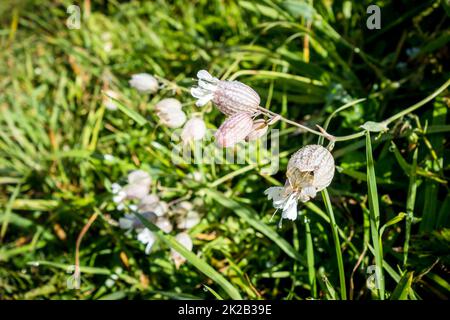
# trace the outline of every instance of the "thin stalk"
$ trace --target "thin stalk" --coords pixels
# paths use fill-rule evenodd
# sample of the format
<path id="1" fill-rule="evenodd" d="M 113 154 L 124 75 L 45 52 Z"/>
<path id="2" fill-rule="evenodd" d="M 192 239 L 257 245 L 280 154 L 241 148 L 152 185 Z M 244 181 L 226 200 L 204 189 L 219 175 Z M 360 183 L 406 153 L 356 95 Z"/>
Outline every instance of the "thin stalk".
<path id="1" fill-rule="evenodd" d="M 375 256 L 376 269 L 377 283 L 380 299 L 384 300 L 385 296 L 383 268 L 383 256 L 382 243 L 379 237 L 380 219 L 378 197 L 376 179 L 371 143 L 370 132 L 366 132 L 366 148 L 367 170 L 368 197 L 370 217 L 370 221 L 372 240 Z"/>
<path id="2" fill-rule="evenodd" d="M 331 113 L 326 120 L 323 126 L 324 131 L 328 130 L 328 127 L 331 121 L 338 113 L 347 109 L 357 104 L 366 100 L 366 98 L 362 98 L 350 102 L 340 107 Z M 324 137 L 322 135 L 319 139 L 318 144 L 322 145 L 324 141 Z M 341 139 L 343 138 L 341 137 L 340 137 Z"/>
<path id="3" fill-rule="evenodd" d="M 259 112 L 260 111 L 264 114 L 274 117 L 276 117 L 280 120 L 287 123 L 300 128 L 311 133 L 315 134 L 319 136 L 322 136 L 326 138 L 329 138 L 329 136 L 318 131 L 312 129 L 308 127 L 288 119 L 278 114 L 260 106 L 258 108 Z"/>
<path id="4" fill-rule="evenodd" d="M 330 218 L 330 222 L 332 231 L 332 236 L 334 241 L 337 260 L 338 266 L 340 285 L 341 299 L 346 300 L 347 298 L 346 285 L 344 268 L 340 242 L 338 234 L 338 228 L 335 219 L 334 214 L 329 196 L 326 189 L 322 191 L 322 196 L 325 204 L 326 210 Z"/>
<path id="5" fill-rule="evenodd" d="M 411 227 L 414 216 L 414 208 L 416 196 L 417 185 L 416 178 L 417 174 L 416 173 L 418 153 L 418 148 L 416 148 L 413 155 L 413 162 L 411 168 L 409 186 L 408 191 L 408 195 L 406 207 L 406 214 L 407 212 L 405 231 L 405 239 L 403 251 L 404 252 L 403 257 L 403 266 L 405 267 L 407 263 L 408 254 L 409 248 L 409 244 L 411 231 Z"/>
<path id="6" fill-rule="evenodd" d="M 259 106 L 258 110 L 263 114 L 275 117 L 282 121 L 297 127 L 321 137 L 319 142 L 323 142 L 323 138 L 326 138 L 332 142 L 339 142 L 357 139 L 358 138 L 364 136 L 366 131 L 364 130 L 349 135 L 343 136 L 334 136 L 326 132 L 329 122 L 325 122 L 325 129 L 320 128 L 321 132 L 317 131 L 293 121 L 287 119 L 280 115 L 265 108 Z M 381 122 L 387 126 L 387 125 L 400 118 L 414 111 L 427 103 L 433 99 L 445 90 L 450 84 L 450 78 L 440 87 L 430 95 L 425 98 L 417 103 L 406 109 L 400 112 Z M 334 116 L 338 112 L 355 104 L 364 100 L 365 99 L 359 99 L 342 106 L 337 109 L 330 117 Z"/>

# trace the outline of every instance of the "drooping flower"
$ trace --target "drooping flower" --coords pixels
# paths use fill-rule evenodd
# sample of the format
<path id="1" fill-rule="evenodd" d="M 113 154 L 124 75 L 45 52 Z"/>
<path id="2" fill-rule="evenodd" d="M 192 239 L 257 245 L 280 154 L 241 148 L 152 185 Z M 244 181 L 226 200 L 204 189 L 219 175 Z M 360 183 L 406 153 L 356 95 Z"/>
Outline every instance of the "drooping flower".
<path id="1" fill-rule="evenodd" d="M 256 140 L 260 138 L 266 134 L 268 130 L 268 126 L 267 122 L 263 119 L 258 119 L 253 122 L 253 124 L 252 128 L 250 132 L 246 137 L 245 140 L 248 141 L 252 141 Z"/>
<path id="2" fill-rule="evenodd" d="M 333 157 L 327 149 L 319 145 L 307 145 L 296 152 L 289 160 L 287 170 L 287 180 L 284 187 L 271 187 L 264 191 L 269 200 L 273 200 L 274 208 L 282 210 L 282 218 L 292 220 L 297 219 L 297 201 L 306 202 L 315 197 L 317 193 L 329 186 L 333 178 L 335 170 L 335 165 Z"/>
<path id="3" fill-rule="evenodd" d="M 198 87 L 191 88 L 191 95 L 198 99 L 196 105 L 200 107 L 205 105 L 211 100 L 221 112 L 228 116 L 231 116 L 237 113 L 245 112 L 253 115 L 256 113 L 260 102 L 260 97 L 252 88 L 238 81 L 224 81 L 214 77 L 205 70 L 201 70 L 197 73 L 198 83 Z"/>
<path id="4" fill-rule="evenodd" d="M 181 102 L 174 98 L 167 98 L 158 102 L 155 106 L 156 115 L 160 118 L 160 122 L 170 128 L 177 128 L 182 126 L 186 121 L 186 114 L 182 111 L 182 107 Z"/>
<path id="5" fill-rule="evenodd" d="M 190 237 L 186 232 L 183 232 L 176 235 L 175 240 L 185 247 L 187 250 L 192 251 L 193 245 L 192 241 Z M 171 257 L 173 260 L 177 269 L 187 260 L 175 250 L 171 248 Z"/>
<path id="6" fill-rule="evenodd" d="M 158 81 L 152 75 L 145 73 L 142 73 L 138 74 L 134 74 L 129 81 L 129 84 L 140 92 L 143 93 L 155 93 L 158 89 L 159 88 Z"/>
<path id="7" fill-rule="evenodd" d="M 203 139 L 206 133 L 206 126 L 204 121 L 200 118 L 194 117 L 187 121 L 183 128 L 182 132 L 181 133 L 181 138 L 183 142 L 188 143 L 190 141 L 197 141 Z"/>
<path id="8" fill-rule="evenodd" d="M 245 112 L 241 112 L 229 117 L 228 119 L 224 121 L 217 131 L 215 137 L 217 144 L 221 147 L 231 147 L 240 142 L 244 140 L 251 131 L 253 126 L 253 121 L 251 115 Z"/>

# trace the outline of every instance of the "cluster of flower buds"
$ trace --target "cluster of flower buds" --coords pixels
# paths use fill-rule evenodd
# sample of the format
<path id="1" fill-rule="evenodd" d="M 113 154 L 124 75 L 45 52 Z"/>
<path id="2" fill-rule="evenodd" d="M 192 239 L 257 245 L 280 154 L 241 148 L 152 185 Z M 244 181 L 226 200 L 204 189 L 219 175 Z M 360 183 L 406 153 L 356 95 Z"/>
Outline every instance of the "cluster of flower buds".
<path id="1" fill-rule="evenodd" d="M 191 88 L 191 95 L 197 99 L 196 106 L 203 106 L 211 101 L 216 105 L 217 109 L 227 116 L 227 118 L 218 129 L 215 136 L 218 145 L 222 147 L 231 147 L 244 140 L 250 141 L 258 139 L 267 132 L 268 124 L 265 120 L 261 119 L 255 120 L 254 118 L 259 115 L 258 109 L 260 102 L 260 98 L 257 92 L 250 87 L 238 81 L 230 81 L 220 80 L 212 76 L 205 70 L 201 70 L 197 73 L 198 81 L 198 86 Z"/>
<path id="2" fill-rule="evenodd" d="M 199 199 L 195 199 L 193 203 L 186 201 L 182 201 L 170 208 L 166 202 L 160 200 L 156 194 L 149 194 L 151 182 L 150 174 L 142 170 L 136 170 L 129 173 L 127 180 L 128 184 L 123 187 L 116 183 L 112 185 L 112 190 L 114 195 L 113 199 L 117 204 L 118 209 L 138 213 L 157 226 L 165 233 L 170 233 L 176 229 L 177 231 L 176 239 L 189 250 L 192 250 L 192 241 L 188 235 L 187 231 L 192 228 L 200 222 L 200 214 L 195 209 L 195 207 L 200 207 L 203 203 L 198 203 Z M 138 240 L 145 245 L 145 253 L 149 254 L 153 246 L 157 239 L 156 235 L 142 224 L 141 220 L 132 213 L 126 213 L 119 220 L 119 225 L 122 229 L 126 229 L 129 234 L 132 230 L 136 231 Z M 186 260 L 173 249 L 171 255 L 177 269 Z"/>
<path id="3" fill-rule="evenodd" d="M 329 186 L 334 176 L 335 168 L 334 158 L 328 150 L 320 145 L 308 145 L 303 147 L 293 154 L 288 163 L 287 172 L 287 180 L 284 187 L 270 187 L 265 192 L 269 200 L 273 200 L 273 204 L 276 209 L 282 209 L 282 219 L 296 220 L 297 216 L 297 201 L 306 202 L 315 197 L 317 193 Z"/>

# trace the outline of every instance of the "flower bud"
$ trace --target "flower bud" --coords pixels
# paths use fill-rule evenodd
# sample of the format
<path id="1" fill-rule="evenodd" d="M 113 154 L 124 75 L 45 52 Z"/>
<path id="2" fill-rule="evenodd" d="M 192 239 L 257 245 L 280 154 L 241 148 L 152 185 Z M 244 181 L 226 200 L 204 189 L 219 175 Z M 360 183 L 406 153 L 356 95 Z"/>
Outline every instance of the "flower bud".
<path id="1" fill-rule="evenodd" d="M 244 140 L 247 135 L 252 131 L 253 121 L 249 113 L 239 113 L 232 116 L 225 120 L 216 132 L 215 136 L 217 143 L 220 147 L 231 147 L 240 142 Z"/>
<path id="2" fill-rule="evenodd" d="M 192 118 L 186 122 L 182 131 L 181 135 L 181 139 L 186 143 L 190 141 L 197 141 L 203 139 L 206 133 L 206 127 L 205 123 L 202 119 L 198 118 Z"/>
<path id="3" fill-rule="evenodd" d="M 287 170 L 287 177 L 293 190 L 300 193 L 299 199 L 304 202 L 308 201 L 311 198 L 315 197 L 316 193 L 324 189 L 329 186 L 333 178 L 335 170 L 335 165 L 333 157 L 329 151 L 320 145 L 307 145 L 296 152 L 289 160 Z"/>
<path id="4" fill-rule="evenodd" d="M 266 134 L 268 130 L 268 126 L 265 120 L 263 119 L 259 119 L 254 121 L 251 131 L 247 136 L 245 139 L 247 140 L 245 141 L 252 141 L 256 140 L 260 138 Z"/>
<path id="5" fill-rule="evenodd" d="M 197 106 L 202 106 L 211 101 L 213 101 L 221 112 L 228 116 L 243 112 L 246 112 L 252 114 L 256 113 L 260 102 L 260 97 L 252 88 L 238 81 L 223 81 L 211 76 L 207 71 L 202 70 L 197 73 L 199 87 L 193 87 L 191 90 L 191 95 L 198 99 L 196 103 Z"/>
<path id="6" fill-rule="evenodd" d="M 184 112 L 183 111 L 179 111 L 171 114 L 166 115 L 162 115 L 160 118 L 161 123 L 166 126 L 170 128 L 178 128 L 182 126 L 185 122 L 186 120 L 186 116 Z"/>
<path id="7" fill-rule="evenodd" d="M 182 109 L 182 105 L 180 101 L 174 98 L 167 98 L 160 100 L 155 106 L 155 111 L 158 113 L 171 113 L 179 111 L 183 110 Z"/>
<path id="8" fill-rule="evenodd" d="M 141 73 L 139 74 L 134 74 L 129 81 L 130 86 L 134 87 L 135 88 L 140 92 L 145 93 L 154 93 L 158 90 L 159 84 L 158 86 L 158 82 L 152 75 L 145 73 Z"/>

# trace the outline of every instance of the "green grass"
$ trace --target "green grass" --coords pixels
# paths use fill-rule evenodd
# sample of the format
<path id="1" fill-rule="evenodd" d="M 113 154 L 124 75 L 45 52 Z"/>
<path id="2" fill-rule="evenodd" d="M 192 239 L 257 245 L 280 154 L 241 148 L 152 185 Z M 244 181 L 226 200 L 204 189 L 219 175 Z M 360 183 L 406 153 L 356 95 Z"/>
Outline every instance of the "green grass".
<path id="1" fill-rule="evenodd" d="M 449 121 L 448 23 L 450 8 L 445 1 L 378 0 L 382 13 L 382 30 L 366 29 L 366 8 L 374 1 L 245 1 L 239 0 L 225 1 L 90 1 L 81 2 L 81 29 L 72 31 L 65 26 L 71 1 L 17 1 L 0 3 L 0 212 L 0 299 L 390 299 L 449 299 L 450 287 L 447 271 L 450 262 Z M 306 144 L 316 143 L 317 137 L 281 121 L 272 127 L 280 130 L 278 173 L 265 175 L 269 166 L 260 153 L 256 164 L 244 159 L 244 164 L 191 164 L 171 162 L 173 130 L 159 124 L 153 108 L 162 98 L 179 98 L 187 115 L 201 115 L 210 129 L 217 129 L 225 117 L 210 105 L 199 110 L 189 92 L 199 69 L 206 69 L 219 78 L 239 80 L 251 86 L 261 95 L 261 106 L 317 131 L 316 123 L 336 137 L 332 151 L 337 167 L 333 182 L 321 195 L 299 207 L 299 218 L 294 222 L 286 221 L 278 228 L 279 216 L 263 193 L 267 187 L 284 185 L 287 162 L 291 154 Z M 202 221 L 189 232 L 195 246 L 192 252 L 183 249 L 170 235 L 156 230 L 159 239 L 148 256 L 141 243 L 116 225 L 122 214 L 112 202 L 111 184 L 123 181 L 130 170 L 144 169 L 153 177 L 152 191 L 166 202 L 189 201 L 196 204 Z M 128 85 L 130 75 L 142 72 L 154 74 L 164 86 L 156 94 L 142 95 Z M 76 243 L 83 228 L 94 214 L 99 214 L 80 242 L 81 287 L 77 291 L 66 286 L 73 276 Z M 375 264 L 383 274 L 378 290 L 367 288 L 368 269 Z M 107 90 L 117 91 L 117 110 L 108 110 L 103 103 Z M 170 257 L 170 248 L 176 248 L 188 261 L 177 270 Z M 319 144 L 329 143 L 320 137 Z"/>

